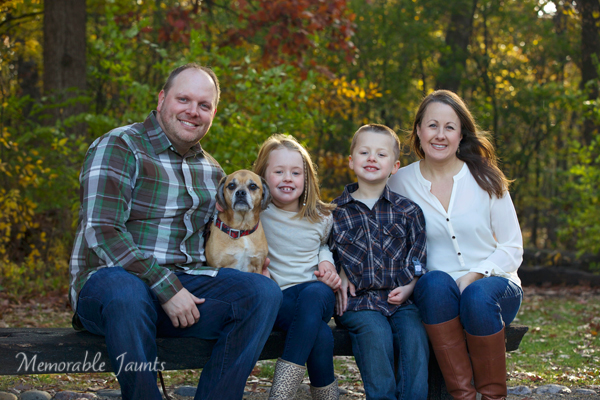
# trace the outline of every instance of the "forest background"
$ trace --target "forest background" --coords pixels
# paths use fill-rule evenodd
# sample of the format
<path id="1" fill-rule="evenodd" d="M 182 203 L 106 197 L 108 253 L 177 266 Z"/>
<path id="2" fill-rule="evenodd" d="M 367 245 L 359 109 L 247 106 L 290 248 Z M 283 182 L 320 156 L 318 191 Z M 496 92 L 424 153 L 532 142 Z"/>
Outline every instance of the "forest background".
<path id="1" fill-rule="evenodd" d="M 68 284 L 68 263 L 79 209 L 78 176 L 85 152 L 94 139 L 116 127 L 144 120 L 157 103 L 157 96 L 171 68 L 192 61 L 215 68 L 223 91 L 216 120 L 202 144 L 228 171 L 251 167 L 260 144 L 273 133 L 291 133 L 306 145 L 318 164 L 324 199 L 333 200 L 353 178 L 346 165 L 350 138 L 359 126 L 369 122 L 386 124 L 401 134 L 412 129 L 412 118 L 423 95 L 440 88 L 454 90 L 466 100 L 482 128 L 489 132 L 500 157 L 502 170 L 514 181 L 510 189 L 519 216 L 526 247 L 600 254 L 600 133 L 599 73 L 600 35 L 600 2 L 596 0 L 237 0 L 45 0 L 0 0 L 0 290 L 10 297 L 64 290 Z M 416 159 L 406 149 L 400 160 L 404 166 Z"/>

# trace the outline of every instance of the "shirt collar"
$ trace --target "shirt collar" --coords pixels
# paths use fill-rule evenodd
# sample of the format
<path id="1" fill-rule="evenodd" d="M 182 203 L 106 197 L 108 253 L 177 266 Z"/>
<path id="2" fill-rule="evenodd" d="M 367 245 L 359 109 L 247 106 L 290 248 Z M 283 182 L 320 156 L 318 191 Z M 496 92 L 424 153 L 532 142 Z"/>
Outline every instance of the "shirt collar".
<path id="1" fill-rule="evenodd" d="M 144 122 L 143 124 L 151 144 L 156 154 L 159 154 L 171 148 L 174 148 L 158 122 L 156 117 L 157 111 L 152 111 Z M 204 152 L 200 144 L 201 143 L 196 143 L 189 151 L 193 157 Z"/>
<path id="2" fill-rule="evenodd" d="M 350 184 L 346 185 L 345 189 L 343 193 L 340 197 L 339 204 L 341 206 L 348 203 L 355 201 L 351 194 L 357 190 L 359 186 L 358 181 Z M 382 195 L 379 197 L 385 199 L 389 202 L 392 203 L 391 195 L 391 191 L 386 183 Z"/>

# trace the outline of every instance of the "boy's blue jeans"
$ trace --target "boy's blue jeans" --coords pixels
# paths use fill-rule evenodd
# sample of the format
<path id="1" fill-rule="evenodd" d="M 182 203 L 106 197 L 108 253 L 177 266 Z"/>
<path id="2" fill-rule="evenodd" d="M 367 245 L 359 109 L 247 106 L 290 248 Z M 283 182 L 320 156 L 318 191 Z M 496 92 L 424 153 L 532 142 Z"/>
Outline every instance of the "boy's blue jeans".
<path id="1" fill-rule="evenodd" d="M 400 307 L 392 316 L 388 317 L 377 311 L 366 310 L 358 311 L 346 311 L 341 317 L 337 317 L 340 323 L 350 331 L 352 342 L 353 352 L 363 380 L 367 399 L 372 400 L 426 400 L 428 392 L 428 372 L 429 350 L 426 333 L 423 326 L 416 306 L 412 304 Z"/>
<path id="2" fill-rule="evenodd" d="M 185 288 L 197 297 L 206 299 L 205 303 L 199 305 L 200 321 L 188 328 L 175 328 L 156 297 L 143 281 L 119 267 L 102 268 L 91 276 L 84 286 L 79 296 L 77 312 L 85 328 L 92 333 L 105 336 L 109 357 L 120 384 L 123 400 L 156 400 L 163 399 L 157 387 L 156 370 L 131 371 L 132 367 L 155 362 L 157 355 L 156 337 L 194 337 L 216 341 L 209 361 L 203 369 L 195 398 L 199 400 L 220 399 L 238 400 L 242 398 L 246 380 L 252 370 L 269 335 L 281 302 L 281 291 L 273 281 L 259 274 L 246 273 L 227 268 L 221 269 L 216 277 L 200 276 L 176 273 Z M 160 359 L 157 364 L 160 370 Z"/>
<path id="3" fill-rule="evenodd" d="M 467 333 L 477 336 L 486 336 L 494 334 L 513 321 L 520 307 L 523 295 L 522 289 L 515 283 L 505 278 L 493 276 L 477 280 L 466 287 L 462 294 L 452 277 L 444 271 L 430 271 L 418 280 L 414 290 L 414 299 L 419 309 L 424 324 L 439 324 L 455 318 L 460 315 L 461 322 Z"/>
<path id="4" fill-rule="evenodd" d="M 334 311 L 335 297 L 333 290 L 324 283 L 316 281 L 291 286 L 283 291 L 283 301 L 275 323 L 275 329 L 287 331 L 285 346 L 282 359 L 300 365 L 306 364 L 312 386 L 317 387 L 327 386 L 335 380 L 333 364 L 333 356 L 334 338 L 328 323 L 331 319 Z"/>

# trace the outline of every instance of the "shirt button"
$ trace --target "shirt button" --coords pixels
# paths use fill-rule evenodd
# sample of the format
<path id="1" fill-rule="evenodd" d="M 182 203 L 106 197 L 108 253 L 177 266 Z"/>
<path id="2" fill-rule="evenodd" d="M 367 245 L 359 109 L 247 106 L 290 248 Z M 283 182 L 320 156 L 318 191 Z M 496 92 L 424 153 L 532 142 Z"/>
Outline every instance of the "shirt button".
<path id="1" fill-rule="evenodd" d="M 487 271 L 485 271 L 485 274 L 489 274 L 489 272 Z"/>
<path id="2" fill-rule="evenodd" d="M 461 256 L 461 254 L 462 253 L 458 252 L 458 256 Z"/>
<path id="3" fill-rule="evenodd" d="M 452 235 L 452 239 L 455 239 L 457 237 L 453 236 Z"/>
<path id="4" fill-rule="evenodd" d="M 448 221 L 449 221 L 449 218 L 445 219 Z"/>
<path id="5" fill-rule="evenodd" d="M 185 216 L 186 221 L 187 220 L 191 219 L 190 218 L 190 217 L 187 213 Z"/>

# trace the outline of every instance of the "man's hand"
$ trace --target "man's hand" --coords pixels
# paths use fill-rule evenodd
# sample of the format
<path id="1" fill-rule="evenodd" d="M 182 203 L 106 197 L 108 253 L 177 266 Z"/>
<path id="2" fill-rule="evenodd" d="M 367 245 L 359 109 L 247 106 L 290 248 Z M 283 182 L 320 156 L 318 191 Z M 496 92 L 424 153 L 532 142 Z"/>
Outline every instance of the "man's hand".
<path id="1" fill-rule="evenodd" d="M 336 293 L 336 311 L 337 315 L 342 316 L 345 311 L 346 311 L 348 302 L 348 290 L 351 296 L 355 298 L 355 286 L 348 279 L 343 268 L 340 275 L 341 281 L 340 289 Z"/>
<path id="2" fill-rule="evenodd" d="M 199 321 L 200 315 L 197 305 L 204 303 L 205 299 L 198 298 L 184 288 L 178 292 L 178 293 L 165 303 L 162 306 L 164 310 L 171 320 L 174 327 L 178 327 L 185 328 L 194 324 Z"/>
<path id="3" fill-rule="evenodd" d="M 329 286 L 335 293 L 340 287 L 341 283 L 341 279 L 336 270 L 334 265 L 328 261 L 323 261 L 318 264 L 318 270 L 314 272 L 315 276 L 322 282 Z"/>
<path id="4" fill-rule="evenodd" d="M 396 305 L 399 305 L 405 302 L 409 298 L 413 291 L 416 284 L 418 278 L 414 278 L 409 285 L 401 286 L 391 291 L 388 297 L 388 303 Z"/>
<path id="5" fill-rule="evenodd" d="M 262 270 L 261 274 L 269 278 L 271 278 L 270 273 L 268 269 L 268 267 L 270 263 L 270 259 L 267 257 L 266 256 L 265 261 Z"/>
<path id="6" fill-rule="evenodd" d="M 461 294 L 465 290 L 467 286 L 476 281 L 483 278 L 484 276 L 483 274 L 474 272 L 469 272 L 456 280 L 456 283 L 459 289 Z"/>

